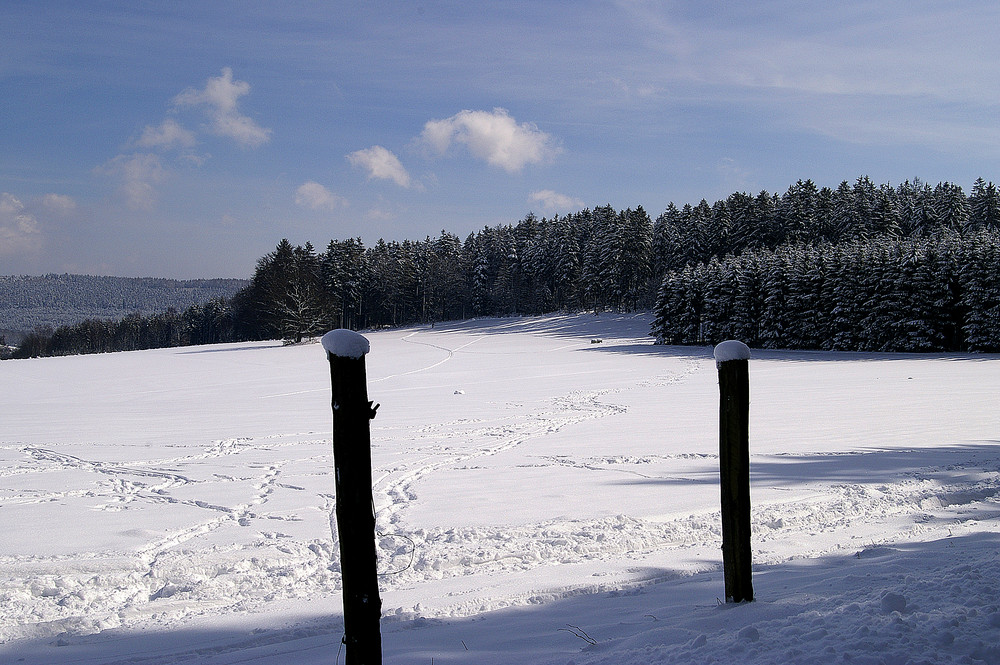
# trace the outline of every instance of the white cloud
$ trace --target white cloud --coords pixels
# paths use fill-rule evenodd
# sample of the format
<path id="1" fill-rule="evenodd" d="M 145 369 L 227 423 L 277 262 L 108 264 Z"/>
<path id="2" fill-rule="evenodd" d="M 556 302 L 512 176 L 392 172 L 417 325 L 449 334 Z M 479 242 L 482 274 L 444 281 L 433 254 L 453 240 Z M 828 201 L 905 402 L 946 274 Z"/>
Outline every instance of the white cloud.
<path id="1" fill-rule="evenodd" d="M 584 202 L 566 195 L 560 194 L 552 190 L 541 190 L 531 193 L 530 199 L 541 204 L 544 209 L 553 211 L 560 210 L 567 210 L 582 209 L 584 206 Z"/>
<path id="2" fill-rule="evenodd" d="M 239 112 L 237 101 L 240 97 L 249 93 L 250 85 L 244 81 L 234 81 L 231 68 L 225 67 L 220 76 L 209 78 L 203 90 L 188 89 L 176 96 L 172 101 L 175 106 L 203 107 L 211 119 L 211 131 L 217 135 L 227 137 L 246 147 L 258 147 L 270 140 L 271 129 L 261 127 L 253 119 Z"/>
<path id="3" fill-rule="evenodd" d="M 315 210 L 333 210 L 339 207 L 347 207 L 348 201 L 344 198 L 335 194 L 322 185 L 314 181 L 309 181 L 299 186 L 296 192 L 295 203 L 300 206 L 309 208 Z"/>
<path id="4" fill-rule="evenodd" d="M 167 175 L 157 155 L 148 153 L 137 153 L 130 155 L 118 155 L 103 166 L 98 168 L 98 172 L 114 177 L 120 180 L 119 190 L 126 200 L 129 207 L 136 210 L 151 210 L 156 203 L 157 195 L 154 185 L 162 181 Z"/>
<path id="5" fill-rule="evenodd" d="M 384 208 L 375 207 L 368 210 L 365 215 L 365 218 L 370 221 L 377 222 L 383 222 L 395 220 L 398 215 Z"/>
<path id="6" fill-rule="evenodd" d="M 62 214 L 67 214 L 76 209 L 76 202 L 72 197 L 65 195 L 50 193 L 41 197 L 40 203 L 46 209 L 51 212 Z"/>
<path id="7" fill-rule="evenodd" d="M 748 188 L 750 181 L 751 171 L 741 166 L 735 159 L 728 157 L 724 157 L 716 164 L 716 171 L 722 180 L 726 191 L 743 191 Z"/>
<path id="8" fill-rule="evenodd" d="M 381 146 L 377 145 L 370 148 L 353 152 L 347 155 L 347 159 L 353 166 L 365 169 L 368 173 L 369 179 L 382 179 L 391 180 L 401 187 L 407 188 L 411 187 L 411 177 L 395 154 Z"/>
<path id="9" fill-rule="evenodd" d="M 211 157 L 210 153 L 201 154 L 201 155 L 190 153 L 186 153 L 179 155 L 179 162 L 185 164 L 189 164 L 195 167 L 202 167 Z"/>
<path id="10" fill-rule="evenodd" d="M 4 192 L 0 196 L 0 254 L 12 254 L 30 251 L 36 251 L 41 248 L 42 240 L 41 230 L 37 219 L 25 210 L 24 204 L 12 194 Z"/>
<path id="11" fill-rule="evenodd" d="M 520 171 L 525 165 L 550 161 L 561 151 L 553 137 L 537 128 L 533 123 L 518 123 L 505 109 L 497 108 L 491 112 L 464 110 L 449 118 L 440 120 L 432 120 L 426 123 L 419 140 L 439 154 L 444 154 L 453 143 L 463 144 L 473 156 L 510 172 Z"/>
<path id="12" fill-rule="evenodd" d="M 158 147 L 168 149 L 176 147 L 183 148 L 190 148 L 197 144 L 194 133 L 180 126 L 175 120 L 167 118 L 157 127 L 147 126 L 137 142 L 139 147 L 154 148 Z"/>

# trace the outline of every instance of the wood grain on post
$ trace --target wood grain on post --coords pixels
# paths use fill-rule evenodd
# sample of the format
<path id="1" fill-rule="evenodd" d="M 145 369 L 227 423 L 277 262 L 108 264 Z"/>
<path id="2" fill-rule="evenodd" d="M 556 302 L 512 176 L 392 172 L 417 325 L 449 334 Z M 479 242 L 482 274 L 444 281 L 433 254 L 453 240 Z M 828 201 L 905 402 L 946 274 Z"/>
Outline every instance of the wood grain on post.
<path id="1" fill-rule="evenodd" d="M 370 421 L 375 415 L 376 406 L 367 399 L 365 356 L 369 350 L 368 340 L 356 332 L 340 329 L 326 334 L 322 339 L 331 367 L 336 508 L 336 515 L 340 547 L 345 633 L 345 665 L 373 665 L 382 663 L 380 627 L 381 606 L 377 578 L 370 438 Z"/>
<path id="2" fill-rule="evenodd" d="M 749 449 L 749 348 L 740 341 L 726 341 L 715 347 L 715 357 L 719 375 L 720 395 L 720 457 L 721 503 L 725 592 L 727 602 L 753 601 L 750 512 Z"/>

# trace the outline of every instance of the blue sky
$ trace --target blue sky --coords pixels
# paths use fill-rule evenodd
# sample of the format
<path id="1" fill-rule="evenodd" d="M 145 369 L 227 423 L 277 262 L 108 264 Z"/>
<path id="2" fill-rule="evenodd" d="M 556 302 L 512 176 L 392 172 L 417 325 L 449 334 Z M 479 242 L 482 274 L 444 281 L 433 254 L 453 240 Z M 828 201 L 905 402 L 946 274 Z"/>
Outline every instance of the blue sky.
<path id="1" fill-rule="evenodd" d="M 332 238 L 418 239 L 447 230 L 463 237 L 487 225 L 516 222 L 529 212 L 548 217 L 599 205 L 644 206 L 654 218 L 670 203 L 712 202 L 735 191 L 781 192 L 801 177 L 832 187 L 862 175 L 893 184 L 909 179 L 956 182 L 968 192 L 977 176 L 996 181 L 1000 147 L 1000 46 L 995 37 L 1000 8 L 995 2 L 775 2 L 753 3 L 625 1 L 383 2 L 71 2 L 6 0 L 0 17 L 0 274 L 78 273 L 178 277 L 246 277 L 281 238 L 322 248 Z"/>

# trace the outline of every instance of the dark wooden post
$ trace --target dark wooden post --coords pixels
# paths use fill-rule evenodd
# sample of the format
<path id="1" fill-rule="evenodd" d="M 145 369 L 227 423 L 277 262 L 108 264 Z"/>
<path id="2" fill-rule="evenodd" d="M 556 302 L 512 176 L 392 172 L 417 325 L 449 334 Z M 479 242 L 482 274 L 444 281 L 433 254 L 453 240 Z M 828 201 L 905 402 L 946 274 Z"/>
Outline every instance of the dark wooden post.
<path id="1" fill-rule="evenodd" d="M 725 592 L 727 602 L 753 601 L 751 564 L 750 493 L 749 470 L 749 348 L 740 341 L 726 341 L 715 347 L 715 357 L 719 375 L 720 395 L 720 455 L 721 503 Z"/>
<path id="2" fill-rule="evenodd" d="M 346 665 L 373 665 L 382 663 L 380 628 L 381 604 L 378 587 L 375 541 L 375 516 L 373 507 L 370 438 L 370 423 L 378 407 L 368 400 L 366 381 L 365 356 L 369 350 L 368 340 L 356 332 L 340 329 L 325 334 L 322 341 L 331 367 L 336 511 L 340 549 L 345 625 Z"/>

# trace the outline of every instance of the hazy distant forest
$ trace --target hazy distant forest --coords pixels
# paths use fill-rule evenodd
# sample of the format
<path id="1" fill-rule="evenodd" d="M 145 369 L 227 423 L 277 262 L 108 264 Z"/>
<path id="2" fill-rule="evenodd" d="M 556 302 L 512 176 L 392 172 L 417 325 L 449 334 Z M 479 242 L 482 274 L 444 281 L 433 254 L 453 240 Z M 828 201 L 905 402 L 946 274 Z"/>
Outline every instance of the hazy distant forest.
<path id="1" fill-rule="evenodd" d="M 208 279 L 180 280 L 160 278 L 135 278 L 65 274 L 49 274 L 41 276 L 0 276 L 0 336 L 15 344 L 24 333 L 38 328 L 43 329 L 75 324 L 87 318 L 120 319 L 131 313 L 151 315 L 173 308 L 178 310 L 219 297 L 230 297 L 249 282 L 244 279 Z"/>
<path id="2" fill-rule="evenodd" d="M 258 261 L 251 283 L 233 296 L 151 316 L 132 315 L 119 322 L 93 320 L 27 336 L 15 353 L 21 357 L 277 338 L 295 342 L 337 327 L 360 329 L 486 316 L 530 315 L 559 311 L 653 309 L 655 318 L 652 334 L 663 344 L 709 344 L 736 337 L 753 347 L 880 351 L 1000 351 L 1000 194 L 993 183 L 978 179 L 967 196 L 959 185 L 944 182 L 932 186 L 917 179 L 893 186 L 862 177 L 832 189 L 801 179 L 782 194 L 733 194 L 720 201 L 667 207 L 654 221 L 641 206 L 617 211 L 608 205 L 548 219 L 530 214 L 516 223 L 485 228 L 462 239 L 447 231 L 420 241 L 384 242 L 366 248 L 360 239 L 332 240 L 323 251 L 283 241 Z"/>

